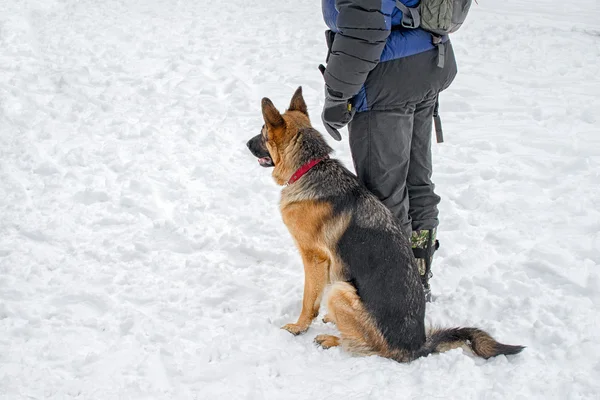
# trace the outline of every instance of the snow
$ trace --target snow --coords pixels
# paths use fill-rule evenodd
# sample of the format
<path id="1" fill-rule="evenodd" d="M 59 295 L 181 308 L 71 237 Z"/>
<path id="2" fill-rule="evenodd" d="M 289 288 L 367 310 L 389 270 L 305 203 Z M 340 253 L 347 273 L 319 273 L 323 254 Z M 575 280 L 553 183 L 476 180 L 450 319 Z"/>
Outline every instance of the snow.
<path id="1" fill-rule="evenodd" d="M 453 40 L 460 74 L 440 100 L 446 143 L 433 146 L 436 189 L 442 197 L 440 239 L 432 283 L 434 301 L 427 308 L 427 323 L 445 326 L 479 326 L 506 343 L 527 345 L 523 354 L 484 361 L 455 350 L 403 365 L 377 357 L 353 358 L 339 349 L 321 350 L 311 342 L 318 333 L 334 333 L 336 328 L 317 320 L 304 336 L 294 337 L 278 328 L 296 319 L 300 310 L 303 276 L 301 261 L 278 212 L 279 189 L 244 146 L 261 129 L 260 98 L 268 96 L 283 110 L 296 87 L 302 84 L 314 125 L 321 130 L 322 80 L 317 65 L 325 60 L 324 27 L 318 2 L 275 0 L 230 3 L 182 1 L 13 0 L 0 2 L 0 399 L 380 399 L 385 398 L 594 399 L 600 396 L 600 138 L 598 130 L 600 103 L 600 7 L 595 0 L 479 1 Z M 342 161 L 351 167 L 346 129 L 343 142 L 329 141 Z"/>

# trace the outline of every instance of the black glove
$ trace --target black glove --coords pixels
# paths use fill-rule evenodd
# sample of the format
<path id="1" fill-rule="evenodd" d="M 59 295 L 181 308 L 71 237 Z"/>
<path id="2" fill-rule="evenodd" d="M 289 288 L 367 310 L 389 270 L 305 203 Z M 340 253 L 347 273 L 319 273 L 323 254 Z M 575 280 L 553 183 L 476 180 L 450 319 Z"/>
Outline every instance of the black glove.
<path id="1" fill-rule="evenodd" d="M 326 88 L 325 91 L 325 102 L 322 114 L 321 116 L 326 130 L 335 140 L 340 141 L 342 138 L 338 130 L 347 125 L 353 118 L 356 110 L 349 101 L 348 99 L 342 99 L 335 96 L 336 95 Z"/>
<path id="2" fill-rule="evenodd" d="M 335 140 L 340 141 L 342 138 L 338 130 L 347 125 L 352 119 L 355 113 L 355 109 L 354 108 L 348 99 L 342 99 L 343 95 L 329 89 L 325 85 L 325 102 L 322 114 L 321 116 L 326 130 Z M 325 75 L 325 68 L 323 65 L 319 65 L 319 69 L 322 74 Z"/>

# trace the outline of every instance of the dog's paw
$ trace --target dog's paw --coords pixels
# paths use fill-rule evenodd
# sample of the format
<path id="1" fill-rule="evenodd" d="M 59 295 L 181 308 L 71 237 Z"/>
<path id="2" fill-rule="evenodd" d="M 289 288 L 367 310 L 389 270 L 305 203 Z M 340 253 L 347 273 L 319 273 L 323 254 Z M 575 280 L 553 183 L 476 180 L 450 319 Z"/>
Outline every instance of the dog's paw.
<path id="1" fill-rule="evenodd" d="M 293 323 L 292 323 L 284 325 L 281 329 L 282 329 L 286 330 L 294 335 L 298 335 L 303 333 L 307 331 L 308 329 L 308 325 L 301 325 Z"/>
<path id="2" fill-rule="evenodd" d="M 314 342 L 323 348 L 326 349 L 333 347 L 339 346 L 340 343 L 340 339 L 336 336 L 324 334 L 322 334 L 315 337 Z"/>
<path id="3" fill-rule="evenodd" d="M 325 323 L 334 323 L 335 325 L 335 320 L 333 319 L 329 313 L 325 315 L 322 320 Z"/>

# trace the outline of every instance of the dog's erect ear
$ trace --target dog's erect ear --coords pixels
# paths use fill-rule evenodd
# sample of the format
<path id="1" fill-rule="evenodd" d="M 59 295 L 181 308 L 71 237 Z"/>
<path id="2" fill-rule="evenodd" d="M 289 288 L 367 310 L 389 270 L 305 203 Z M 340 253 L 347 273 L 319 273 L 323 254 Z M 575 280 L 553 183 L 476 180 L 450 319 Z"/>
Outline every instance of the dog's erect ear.
<path id="1" fill-rule="evenodd" d="M 285 121 L 279 112 L 275 107 L 271 101 L 271 100 L 267 98 L 262 98 L 262 111 L 264 120 L 266 124 L 272 127 L 280 127 L 285 125 Z"/>
<path id="2" fill-rule="evenodd" d="M 303 113 L 308 116 L 308 112 L 307 107 L 302 95 L 302 88 L 300 85 L 292 97 L 290 105 L 288 109 L 288 111 L 299 111 Z"/>

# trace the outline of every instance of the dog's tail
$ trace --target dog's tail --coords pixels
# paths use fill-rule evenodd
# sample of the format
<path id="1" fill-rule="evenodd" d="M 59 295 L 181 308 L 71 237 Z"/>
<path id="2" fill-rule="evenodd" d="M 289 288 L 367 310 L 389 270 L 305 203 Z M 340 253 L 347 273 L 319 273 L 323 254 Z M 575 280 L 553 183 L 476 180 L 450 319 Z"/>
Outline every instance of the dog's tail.
<path id="1" fill-rule="evenodd" d="M 490 335 L 486 332 L 477 328 L 457 328 L 441 329 L 437 328 L 430 331 L 424 344 L 414 355 L 414 358 L 422 357 L 432 353 L 438 353 L 461 347 L 466 347 L 472 351 L 476 355 L 486 359 L 499 355 L 510 355 L 519 353 L 526 347 L 522 346 L 503 344 L 497 341 Z"/>

